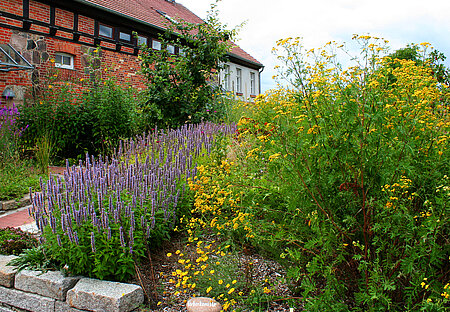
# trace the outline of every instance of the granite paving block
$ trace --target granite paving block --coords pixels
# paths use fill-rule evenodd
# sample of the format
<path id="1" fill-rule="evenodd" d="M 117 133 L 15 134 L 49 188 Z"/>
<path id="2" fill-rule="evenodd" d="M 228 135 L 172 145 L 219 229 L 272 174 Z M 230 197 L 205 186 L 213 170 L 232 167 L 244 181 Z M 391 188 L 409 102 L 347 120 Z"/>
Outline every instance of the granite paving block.
<path id="1" fill-rule="evenodd" d="M 0 302 L 8 305 L 14 307 L 28 311 L 35 312 L 53 312 L 55 305 L 55 299 L 44 297 L 36 294 L 28 293 L 14 289 L 4 287 L 0 286 Z"/>
<path id="2" fill-rule="evenodd" d="M 55 303 L 55 308 L 54 312 L 85 312 L 85 311 L 74 308 L 68 305 L 66 302 L 57 300 Z M 1 312 L 1 309 L 0 311 Z"/>
<path id="3" fill-rule="evenodd" d="M 6 265 L 13 259 L 18 257 L 13 255 L 10 256 L 0 255 L 0 284 L 1 286 L 10 287 L 8 288 L 14 287 L 14 283 L 15 275 L 16 271 L 14 267 Z"/>
<path id="4" fill-rule="evenodd" d="M 80 278 L 78 277 L 65 277 L 60 271 L 49 271 L 44 273 L 39 271 L 24 270 L 16 274 L 15 281 L 15 288 L 21 290 L 41 295 L 47 297 L 60 300 L 65 300 L 66 298 L 67 291 L 73 287 Z"/>
<path id="5" fill-rule="evenodd" d="M 81 278 L 75 286 L 75 287 L 68 291 L 67 296 L 67 303 L 71 306 L 80 309 L 91 311 L 128 312 L 133 310 L 143 303 L 144 299 L 143 291 L 141 287 L 137 285 L 106 281 L 87 278 Z"/>

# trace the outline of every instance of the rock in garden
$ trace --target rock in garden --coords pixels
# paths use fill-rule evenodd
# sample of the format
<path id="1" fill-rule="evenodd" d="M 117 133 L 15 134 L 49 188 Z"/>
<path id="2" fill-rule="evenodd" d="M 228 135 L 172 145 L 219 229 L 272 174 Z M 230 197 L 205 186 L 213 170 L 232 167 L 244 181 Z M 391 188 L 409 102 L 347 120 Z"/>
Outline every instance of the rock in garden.
<path id="1" fill-rule="evenodd" d="M 137 285 L 106 281 L 87 278 L 82 278 L 72 289 L 67 292 L 67 303 L 72 307 L 79 309 L 98 312 L 102 311 L 115 312 L 128 312 L 135 309 L 144 302 L 144 297 L 142 288 Z"/>
<path id="2" fill-rule="evenodd" d="M 222 310 L 222 307 L 220 303 L 215 300 L 211 298 L 205 297 L 196 297 L 189 299 L 189 300 L 186 305 L 187 309 L 188 312 L 218 312 Z"/>
<path id="3" fill-rule="evenodd" d="M 4 211 L 16 209 L 18 206 L 18 205 L 17 201 L 13 200 L 8 200 L 10 201 L 4 201 L 2 204 L 2 210 L 4 210 Z"/>
<path id="4" fill-rule="evenodd" d="M 18 257 L 13 255 L 9 256 L 0 255 L 0 285 L 3 286 L 8 287 L 10 288 L 14 286 L 14 280 L 16 271 L 14 267 L 6 265 L 12 260 Z"/>

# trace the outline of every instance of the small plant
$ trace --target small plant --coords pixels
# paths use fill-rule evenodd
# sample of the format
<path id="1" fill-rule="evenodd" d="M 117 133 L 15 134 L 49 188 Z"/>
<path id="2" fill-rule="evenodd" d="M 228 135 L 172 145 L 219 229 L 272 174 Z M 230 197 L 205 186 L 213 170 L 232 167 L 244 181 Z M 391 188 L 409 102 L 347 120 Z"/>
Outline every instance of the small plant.
<path id="1" fill-rule="evenodd" d="M 44 135 L 36 140 L 36 150 L 35 155 L 37 164 L 39 169 L 42 174 L 48 175 L 48 166 L 50 165 L 52 149 L 52 145 L 50 137 L 48 135 Z"/>
<path id="2" fill-rule="evenodd" d="M 55 261 L 43 245 L 35 246 L 28 249 L 24 249 L 19 255 L 19 257 L 11 260 L 8 265 L 15 267 L 17 271 L 25 270 L 40 270 L 38 271 L 56 270 L 60 269 L 60 265 Z"/>
<path id="3" fill-rule="evenodd" d="M 18 127 L 16 122 L 19 115 L 19 113 L 17 108 L 14 104 L 11 108 L 7 107 L 1 107 L 0 110 L 0 168 L 8 163 L 15 162 L 18 157 L 19 147 L 18 140 L 24 131 L 28 128 L 28 124 L 24 124 L 24 127 Z"/>
<path id="4" fill-rule="evenodd" d="M 32 234 L 24 232 L 16 228 L 9 227 L 0 229 L 0 254 L 9 255 L 19 255 L 23 250 L 37 246 L 37 239 Z"/>

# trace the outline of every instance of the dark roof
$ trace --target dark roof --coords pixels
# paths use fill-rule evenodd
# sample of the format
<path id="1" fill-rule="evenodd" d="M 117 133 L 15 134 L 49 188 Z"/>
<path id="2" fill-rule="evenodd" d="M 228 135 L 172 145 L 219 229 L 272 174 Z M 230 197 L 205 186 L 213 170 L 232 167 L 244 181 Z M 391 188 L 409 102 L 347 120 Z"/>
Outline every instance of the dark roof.
<path id="1" fill-rule="evenodd" d="M 162 29 L 166 28 L 167 20 L 157 11 L 162 11 L 168 16 L 176 20 L 183 20 L 192 23 L 200 23 L 204 21 L 181 4 L 170 0 L 78 0 L 78 2 L 83 2 L 113 13 L 117 13 L 121 15 Z M 242 61 L 250 63 L 259 67 L 263 67 L 263 65 L 240 47 L 233 43 L 233 46 L 230 52 L 230 56 Z"/>

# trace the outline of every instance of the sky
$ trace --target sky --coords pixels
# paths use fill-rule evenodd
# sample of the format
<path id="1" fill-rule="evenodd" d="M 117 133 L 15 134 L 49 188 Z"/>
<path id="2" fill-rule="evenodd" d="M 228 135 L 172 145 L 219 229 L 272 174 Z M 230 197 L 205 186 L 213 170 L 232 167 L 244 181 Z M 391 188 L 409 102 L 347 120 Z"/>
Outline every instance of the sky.
<path id="1" fill-rule="evenodd" d="M 304 46 L 308 49 L 321 47 L 329 41 L 335 41 L 339 43 L 351 43 L 353 34 L 377 36 L 388 40 L 392 51 L 405 47 L 410 43 L 430 42 L 433 47 L 447 56 L 446 66 L 450 68 L 450 0 L 296 0 L 222 0 L 218 3 L 219 17 L 221 22 L 231 28 L 246 22 L 240 31 L 236 43 L 265 66 L 262 76 L 262 92 L 275 87 L 276 83 L 272 78 L 276 73 L 274 67 L 278 64 L 276 58 L 271 52 L 277 40 L 289 37 L 302 37 Z M 200 17 L 204 19 L 214 0 L 176 0 Z"/>

